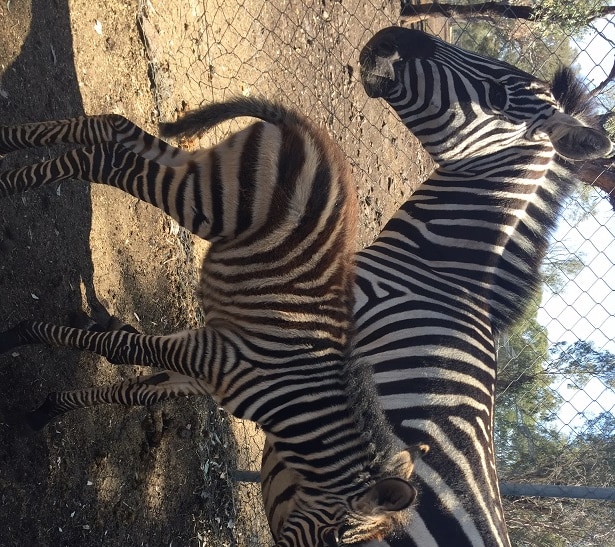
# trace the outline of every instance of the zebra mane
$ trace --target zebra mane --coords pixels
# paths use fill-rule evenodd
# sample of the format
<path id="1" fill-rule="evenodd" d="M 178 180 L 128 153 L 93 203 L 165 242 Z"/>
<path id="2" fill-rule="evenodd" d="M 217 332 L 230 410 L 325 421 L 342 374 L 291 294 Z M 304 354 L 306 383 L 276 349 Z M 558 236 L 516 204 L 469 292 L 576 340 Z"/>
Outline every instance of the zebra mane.
<path id="1" fill-rule="evenodd" d="M 598 106 L 596 100 L 587 89 L 576 74 L 571 68 L 562 66 L 557 70 L 552 79 L 551 84 L 551 90 L 554 97 L 560 105 L 565 113 L 575 117 L 580 120 L 584 124 L 597 129 L 602 129 L 600 126 L 597 112 Z"/>
<path id="2" fill-rule="evenodd" d="M 374 382 L 372 366 L 363 359 L 349 354 L 344 367 L 344 380 L 346 387 L 349 404 L 357 421 L 358 426 L 368 446 L 368 457 L 372 466 L 383 467 L 382 471 L 386 474 L 386 462 L 398 451 L 404 449 L 394 435 L 390 424 L 378 399 L 378 393 Z"/>

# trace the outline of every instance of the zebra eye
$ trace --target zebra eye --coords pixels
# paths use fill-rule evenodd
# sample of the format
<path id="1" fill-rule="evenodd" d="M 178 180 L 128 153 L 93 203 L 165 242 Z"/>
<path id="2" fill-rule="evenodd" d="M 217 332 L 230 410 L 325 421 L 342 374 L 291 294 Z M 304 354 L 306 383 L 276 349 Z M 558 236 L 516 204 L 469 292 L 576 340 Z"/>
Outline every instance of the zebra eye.
<path id="1" fill-rule="evenodd" d="M 489 101 L 492 107 L 499 110 L 503 110 L 505 108 L 507 101 L 507 96 L 506 89 L 500 84 L 495 83 L 491 83 L 489 86 L 488 97 L 489 95 Z"/>
<path id="2" fill-rule="evenodd" d="M 377 46 L 376 51 L 379 56 L 384 57 L 389 57 L 395 54 L 397 50 L 397 44 L 391 39 L 386 40 L 382 40 Z"/>

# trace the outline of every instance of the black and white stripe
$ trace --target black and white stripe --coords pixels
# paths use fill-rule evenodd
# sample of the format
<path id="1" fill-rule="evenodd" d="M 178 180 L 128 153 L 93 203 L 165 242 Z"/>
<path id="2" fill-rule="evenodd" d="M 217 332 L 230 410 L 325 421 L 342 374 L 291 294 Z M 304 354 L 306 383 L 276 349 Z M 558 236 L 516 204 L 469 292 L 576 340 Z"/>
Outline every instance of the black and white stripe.
<path id="1" fill-rule="evenodd" d="M 200 286 L 206 326 L 166 336 L 148 336 L 127 329 L 106 332 L 28 321 L 0 334 L 0 353 L 22 344 L 43 343 L 93 351 L 118 364 L 151 365 L 165 371 L 111 386 L 51 395 L 30 419 L 39 428 L 59 414 L 79 407 L 104 403 L 145 404 L 178 395 L 210 394 L 236 416 L 256 421 L 263 427 L 299 487 L 293 509 L 275 533 L 276 546 L 321 546 L 380 537 L 405 520 L 416 491 L 408 481 L 421 447 L 410 449 L 398 443 L 386 425 L 369 372 L 349 352 L 352 317 L 356 208 L 355 189 L 347 162 L 331 139 L 302 116 L 264 101 L 244 98 L 212 105 L 161 128 L 166 135 L 195 134 L 237 115 L 264 119 L 210 149 L 188 153 L 165 144 L 118 115 L 0 128 L 0 151 L 4 153 L 26 147 L 68 142 L 82 146 L 51 160 L 0 173 L 0 196 L 71 178 L 110 184 L 162 209 L 195 234 L 212 242 L 203 265 Z"/>
<path id="2" fill-rule="evenodd" d="M 570 70 L 559 72 L 550 86 L 505 63 L 467 52 L 419 31 L 395 27 L 382 30 L 365 45 L 360 58 L 363 84 L 369 96 L 385 98 L 439 166 L 392 218 L 373 244 L 357 254 L 355 352 L 373 366 L 380 400 L 397 436 L 405 443 L 424 441 L 432 447 L 429 455 L 414 466 L 420 493 L 411 518 L 402 535 L 388 536 L 382 546 L 510 546 L 498 488 L 493 439 L 494 395 L 496 372 L 495 335 L 516 320 L 539 280 L 538 270 L 549 236 L 565 199 L 575 185 L 568 160 L 582 160 L 607 154 L 612 146 L 602 132 L 586 126 L 592 122 L 581 110 L 590 104 Z M 264 449 L 262 484 L 268 518 L 273 527 L 281 525 L 292 502 L 295 486 L 270 445 Z"/>

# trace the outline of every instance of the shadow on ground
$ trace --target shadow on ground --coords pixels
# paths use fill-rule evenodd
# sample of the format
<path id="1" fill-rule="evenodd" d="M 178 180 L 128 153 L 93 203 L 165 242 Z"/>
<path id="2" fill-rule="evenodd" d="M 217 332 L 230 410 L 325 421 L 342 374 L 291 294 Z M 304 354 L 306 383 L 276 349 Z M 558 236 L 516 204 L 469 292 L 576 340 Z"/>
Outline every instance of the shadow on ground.
<path id="1" fill-rule="evenodd" d="M 38 545 L 196 545 L 195 525 L 203 506 L 202 479 L 194 435 L 205 417 L 218 413 L 215 406 L 181 400 L 162 409 L 100 408 L 72 413 L 40 433 L 30 433 L 18 425 L 19 414 L 40 404 L 47 392 L 113 381 L 121 374 L 134 374 L 134 369 L 120 372 L 94 356 L 40 347 L 29 347 L 0 357 L 0 543 L 5 546 Z M 101 311 L 96 294 L 92 250 L 104 245 L 115 248 L 117 241 L 91 241 L 93 189 L 87 184 L 63 183 L 0 201 L 0 329 L 31 317 L 64 322 L 73 310 Z M 71 21 L 95 9 L 82 0 L 71 2 L 72 15 L 67 0 L 33 0 L 31 4 L 17 1 L 0 8 L 0 123 L 4 125 L 77 116 L 84 110 L 75 63 Z M 141 264 L 133 264 L 129 255 L 111 254 L 123 262 L 117 265 L 123 284 L 143 293 L 138 297 L 151 305 L 139 311 L 146 326 L 154 328 L 160 316 L 181 317 L 176 291 L 165 286 L 165 269 L 154 284 L 138 283 Z M 145 262 L 153 260 L 146 253 L 169 247 L 167 242 L 152 243 L 162 222 L 157 218 L 134 234 L 141 238 Z M 50 156 L 48 150 L 36 150 L 0 158 L 0 169 Z M 111 209 L 124 210 L 126 199 L 114 190 L 105 195 Z M 117 51 L 119 39 L 105 45 Z M 118 18 L 117 26 L 135 24 Z"/>

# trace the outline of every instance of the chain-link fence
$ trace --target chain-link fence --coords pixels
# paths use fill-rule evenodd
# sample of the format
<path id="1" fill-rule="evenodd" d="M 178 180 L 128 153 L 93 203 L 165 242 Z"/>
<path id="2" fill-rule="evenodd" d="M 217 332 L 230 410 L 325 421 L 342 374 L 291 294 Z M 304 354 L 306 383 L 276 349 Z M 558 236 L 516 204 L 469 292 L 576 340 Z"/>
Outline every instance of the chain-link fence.
<path id="1" fill-rule="evenodd" d="M 404 6 L 385 0 L 315 0 L 270 2 L 266 0 L 191 0 L 181 3 L 142 1 L 138 20 L 150 63 L 150 74 L 160 118 L 164 121 L 200 104 L 240 94 L 259 94 L 293 105 L 327 127 L 349 157 L 355 173 L 362 212 L 360 247 L 370 243 L 390 216 L 432 169 L 432 164 L 409 133 L 383 103 L 367 99 L 358 80 L 358 50 L 377 29 L 399 23 L 402 10 L 407 22 L 469 49 L 496 56 L 547 79 L 558 64 L 574 64 L 600 99 L 607 127 L 614 95 L 606 82 L 613 62 L 612 48 L 615 30 L 609 19 L 595 19 L 585 3 L 565 14 L 548 2 L 494 11 L 493 4 Z M 612 202 L 604 192 L 611 188 L 611 164 L 586 165 L 580 172 L 587 184 L 571 199 L 546 261 L 542 297 L 531 306 L 523 323 L 500 341 L 496 436 L 501 479 L 509 482 L 602 487 L 615 485 L 615 346 L 613 342 L 615 298 L 615 222 Z M 253 426 L 230 420 L 224 439 L 210 436 L 203 450 L 203 472 L 213 488 L 228 489 L 226 519 L 205 527 L 210 534 L 215 527 L 218 544 L 257 545 L 269 541 L 257 485 L 232 480 L 234 470 L 259 470 L 262 438 Z M 504 502 L 514 543 L 520 545 L 606 545 L 615 541 L 612 528 L 615 517 L 613 502 L 546 500 L 516 496 Z M 212 542 L 204 532 L 202 543 Z"/>

